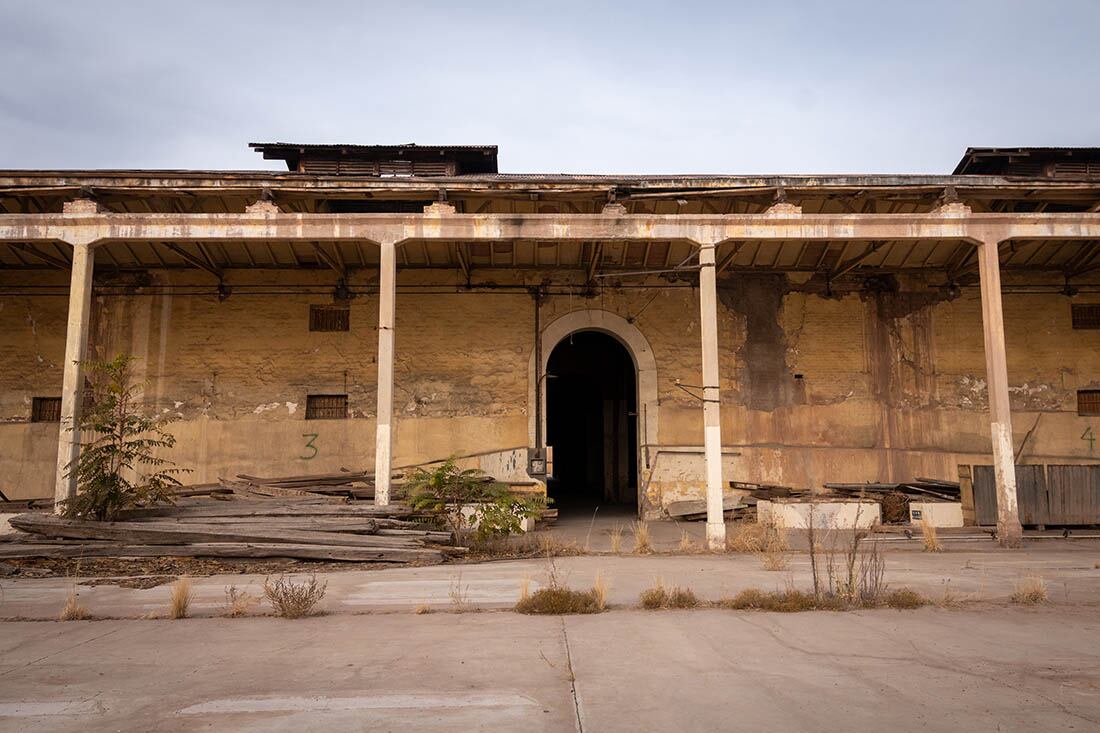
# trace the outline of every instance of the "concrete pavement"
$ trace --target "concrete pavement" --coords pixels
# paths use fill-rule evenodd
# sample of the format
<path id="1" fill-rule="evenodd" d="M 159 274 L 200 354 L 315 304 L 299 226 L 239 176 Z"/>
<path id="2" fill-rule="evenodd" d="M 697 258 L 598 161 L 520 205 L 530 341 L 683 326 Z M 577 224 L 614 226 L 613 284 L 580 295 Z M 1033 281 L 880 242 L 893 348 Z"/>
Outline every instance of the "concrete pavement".
<path id="1" fill-rule="evenodd" d="M 811 588 L 810 558 L 804 553 L 791 553 L 786 571 L 765 571 L 758 556 L 739 554 L 709 555 L 602 555 L 558 558 L 551 563 L 543 559 L 327 573 L 328 593 L 321 606 L 327 613 L 408 612 L 423 604 L 440 611 L 456 607 L 498 609 L 513 607 L 525 576 L 533 589 L 546 582 L 551 568 L 569 587 L 589 588 L 599 571 L 607 584 L 609 604 L 620 607 L 636 606 L 639 593 L 660 577 L 666 584 L 688 586 L 704 599 L 716 600 L 749 588 L 772 590 L 787 587 Z M 1059 539 L 1032 543 L 1017 551 L 996 550 L 993 544 L 955 546 L 936 554 L 908 551 L 888 551 L 886 578 L 891 587 L 910 587 L 937 601 L 947 592 L 960 601 L 1004 603 L 1024 577 L 1039 576 L 1045 581 L 1051 601 L 1060 604 L 1100 604 L 1100 541 Z M 89 612 L 100 617 L 139 618 L 164 611 L 168 601 L 168 585 L 139 590 L 109 585 L 84 586 L 81 578 L 0 578 L 0 619 L 55 619 L 74 586 Z M 231 585 L 257 596 L 262 592 L 263 576 L 223 575 L 194 578 L 194 616 L 217 616 L 224 606 L 226 588 Z"/>
<path id="2" fill-rule="evenodd" d="M 621 611 L 586 617 L 528 617 L 507 613 L 329 616 L 293 621 L 266 618 L 50 623 L 0 622 L 0 731 L 173 730 L 296 731 L 366 729 L 374 731 L 786 731 L 1083 731 L 1100 727 L 1100 622 L 1094 609 L 1058 605 L 1042 609 L 998 608 L 978 612 L 938 610 L 776 614 L 713 610 L 674 612 Z"/>

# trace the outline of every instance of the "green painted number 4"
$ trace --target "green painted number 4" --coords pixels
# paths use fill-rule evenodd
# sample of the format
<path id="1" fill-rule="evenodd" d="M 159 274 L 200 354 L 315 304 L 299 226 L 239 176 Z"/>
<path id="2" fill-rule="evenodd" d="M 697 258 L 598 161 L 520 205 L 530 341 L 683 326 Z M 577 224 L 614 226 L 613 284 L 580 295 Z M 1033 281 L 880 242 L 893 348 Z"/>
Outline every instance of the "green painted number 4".
<path id="1" fill-rule="evenodd" d="M 1091 427 L 1087 427 L 1081 437 L 1081 439 L 1089 443 L 1089 453 L 1093 452 L 1096 439 Z"/>

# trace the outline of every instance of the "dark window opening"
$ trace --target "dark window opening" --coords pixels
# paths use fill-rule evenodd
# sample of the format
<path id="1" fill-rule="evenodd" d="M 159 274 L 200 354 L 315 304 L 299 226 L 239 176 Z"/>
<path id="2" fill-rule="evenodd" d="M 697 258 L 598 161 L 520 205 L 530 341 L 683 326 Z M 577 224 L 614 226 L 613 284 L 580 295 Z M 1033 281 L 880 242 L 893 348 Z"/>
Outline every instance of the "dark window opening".
<path id="1" fill-rule="evenodd" d="M 547 409 L 547 444 L 553 448 L 553 475 L 548 481 L 548 494 L 562 512 L 591 512 L 595 506 L 617 505 L 635 513 L 637 506 L 637 403 L 635 366 L 626 348 L 610 335 L 588 331 L 571 334 L 554 348 L 549 358 L 546 377 Z"/>
<path id="2" fill-rule="evenodd" d="M 347 307 L 310 305 L 310 331 L 323 332 L 350 331 L 350 309 Z"/>
<path id="3" fill-rule="evenodd" d="M 340 395 L 307 395 L 306 419 L 346 419 L 348 415 L 348 398 L 346 394 Z"/>
<path id="4" fill-rule="evenodd" d="M 31 418 L 32 422 L 60 422 L 61 416 L 61 397 L 34 397 L 32 400 L 32 413 Z"/>
<path id="5" fill-rule="evenodd" d="M 1088 330 L 1100 329 L 1100 304 L 1073 304 L 1071 307 L 1073 329 Z"/>
<path id="6" fill-rule="evenodd" d="M 1096 416 L 1100 415 L 1100 390 L 1079 390 L 1077 393 L 1077 402 L 1078 414 L 1084 416 Z"/>

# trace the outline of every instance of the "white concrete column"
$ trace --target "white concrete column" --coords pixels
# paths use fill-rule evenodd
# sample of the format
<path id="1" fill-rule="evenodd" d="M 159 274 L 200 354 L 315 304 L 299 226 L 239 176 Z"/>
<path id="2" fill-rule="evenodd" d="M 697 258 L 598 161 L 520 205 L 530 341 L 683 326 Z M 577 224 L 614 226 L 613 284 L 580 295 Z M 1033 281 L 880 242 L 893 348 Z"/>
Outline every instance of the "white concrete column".
<path id="1" fill-rule="evenodd" d="M 83 363 L 87 357 L 88 337 L 94 261 L 94 251 L 91 244 L 73 244 L 72 262 L 61 402 L 61 415 L 55 481 L 55 513 L 63 512 L 62 502 L 75 497 L 77 492 L 77 482 L 75 474 L 75 463 L 79 456 L 81 441 L 80 423 L 84 390 L 84 376 Z"/>
<path id="2" fill-rule="evenodd" d="M 702 361 L 705 470 L 706 479 L 707 533 L 708 547 L 713 550 L 724 549 L 726 536 L 723 509 L 722 450 L 720 414 L 717 311 L 715 254 L 716 244 L 701 244 L 699 256 L 700 268 L 700 317 L 702 344 Z"/>
<path id="3" fill-rule="evenodd" d="M 389 505 L 392 465 L 392 439 L 394 340 L 396 265 L 396 245 L 393 241 L 380 243 L 380 268 L 377 376 L 377 407 L 375 461 L 375 504 L 381 506 Z"/>
<path id="4" fill-rule="evenodd" d="M 998 243 L 995 239 L 979 244 L 978 251 L 984 338 L 992 440 L 992 449 L 996 488 L 999 543 L 1005 547 L 1016 547 L 1021 544 L 1022 528 L 1019 519 L 1009 396 L 999 263 Z"/>

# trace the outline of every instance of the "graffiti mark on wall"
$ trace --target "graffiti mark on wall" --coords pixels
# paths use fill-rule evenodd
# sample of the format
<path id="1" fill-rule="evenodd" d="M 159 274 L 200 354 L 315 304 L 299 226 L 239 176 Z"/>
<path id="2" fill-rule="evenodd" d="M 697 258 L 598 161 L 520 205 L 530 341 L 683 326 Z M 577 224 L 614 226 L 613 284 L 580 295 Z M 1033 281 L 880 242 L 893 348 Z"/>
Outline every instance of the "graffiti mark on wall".
<path id="1" fill-rule="evenodd" d="M 299 458 L 303 460 L 310 460 L 317 456 L 319 452 L 318 447 L 314 444 L 319 435 L 316 433 L 307 433 L 302 435 L 303 438 L 309 438 L 304 447 L 308 451 L 312 451 L 305 455 L 300 455 Z"/>

